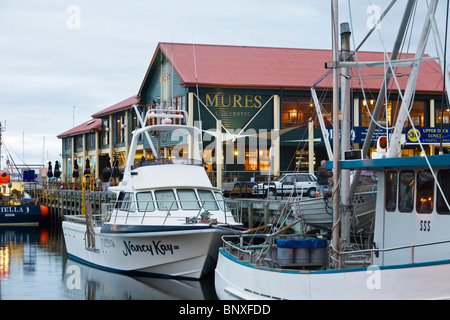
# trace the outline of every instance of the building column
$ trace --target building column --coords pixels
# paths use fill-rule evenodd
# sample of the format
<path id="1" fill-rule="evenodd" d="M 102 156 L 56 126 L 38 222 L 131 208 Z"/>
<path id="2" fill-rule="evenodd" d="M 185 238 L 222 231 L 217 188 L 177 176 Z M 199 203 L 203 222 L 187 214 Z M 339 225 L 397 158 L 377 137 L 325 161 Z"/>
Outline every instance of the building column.
<path id="1" fill-rule="evenodd" d="M 216 177 L 217 175 L 216 183 L 216 187 L 218 188 L 222 188 L 222 151 L 223 147 L 222 136 L 222 121 L 220 120 L 216 120 L 216 148 L 215 152 L 216 170 Z"/>
<path id="2" fill-rule="evenodd" d="M 71 150 L 72 150 L 71 153 L 72 171 L 74 170 L 74 165 L 76 157 L 75 156 L 75 137 L 71 137 L 72 141 Z M 73 178 L 73 172 L 69 172 L 68 179 L 68 181 L 76 182 L 75 178 Z"/>
<path id="3" fill-rule="evenodd" d="M 280 137 L 279 135 L 281 123 L 280 102 L 280 95 L 274 95 L 273 98 L 274 103 L 273 108 L 273 124 L 274 138 L 272 138 L 273 158 L 272 162 L 273 174 L 275 176 L 280 176 Z"/>
<path id="4" fill-rule="evenodd" d="M 108 126 L 109 132 L 109 155 L 112 162 L 113 164 L 114 156 L 113 139 L 113 118 L 111 113 L 109 116 L 109 122 Z"/>
<path id="5" fill-rule="evenodd" d="M 435 101 L 434 99 L 430 99 L 430 127 L 434 127 L 435 125 Z M 443 107 L 442 105 L 441 107 Z M 441 120 L 442 122 L 442 119 Z"/>
<path id="6" fill-rule="evenodd" d="M 100 148 L 99 144 L 100 140 L 100 131 L 96 131 L 95 134 L 95 161 L 96 165 L 95 170 L 95 180 L 99 179 L 101 175 L 100 174 Z"/>
<path id="7" fill-rule="evenodd" d="M 193 126 L 194 124 L 194 94 L 193 92 L 189 92 L 188 95 L 188 124 L 189 126 Z"/>

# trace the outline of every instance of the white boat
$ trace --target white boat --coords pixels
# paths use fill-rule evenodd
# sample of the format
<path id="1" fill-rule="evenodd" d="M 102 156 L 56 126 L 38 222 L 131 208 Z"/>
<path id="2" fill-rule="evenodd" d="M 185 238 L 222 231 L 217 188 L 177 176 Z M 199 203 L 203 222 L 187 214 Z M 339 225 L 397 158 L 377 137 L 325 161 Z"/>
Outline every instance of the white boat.
<path id="1" fill-rule="evenodd" d="M 192 279 L 199 279 L 214 268 L 222 235 L 232 232 L 233 227 L 239 227 L 226 205 L 220 190 L 213 187 L 202 165 L 198 151 L 200 130 L 194 127 L 169 124 L 167 119 L 176 118 L 176 114 L 164 114 L 160 111 L 151 110 L 148 115 L 157 119 L 163 119 L 163 123 L 144 127 L 134 131 L 123 179 L 119 185 L 109 189 L 117 193 L 117 199 L 103 216 L 93 216 L 87 209 L 85 216 L 66 216 L 62 224 L 68 255 L 73 259 L 103 269 L 140 275 L 145 274 Z M 146 135 L 150 131 L 154 137 L 168 137 L 179 143 L 174 148 L 170 159 L 157 158 L 153 161 L 148 160 L 135 162 L 135 156 L 139 137 Z M 147 142 L 152 143 L 150 137 Z"/>
<path id="2" fill-rule="evenodd" d="M 332 204 L 332 194 L 327 192 L 315 198 L 302 197 L 304 198 L 295 201 L 292 207 L 297 217 L 301 217 L 304 223 L 310 226 L 324 229 L 331 230 L 332 226 L 333 209 Z M 375 213 L 376 185 L 376 180 L 373 184 L 369 184 L 358 186 L 352 198 L 352 202 L 354 205 L 354 220 L 352 224 L 355 230 L 363 230 L 369 233 L 373 232 L 373 220 Z"/>
<path id="3" fill-rule="evenodd" d="M 336 195 L 333 199 L 333 233 L 331 241 L 320 237 L 304 238 L 287 235 L 283 238 L 279 232 L 254 236 L 224 237 L 224 245 L 220 252 L 215 274 L 216 293 L 220 299 L 414 299 L 450 299 L 450 237 L 448 233 L 450 226 L 450 154 L 401 157 L 398 148 L 403 124 L 408 115 L 406 110 L 414 94 L 418 70 L 431 28 L 435 34 L 435 40 L 439 38 L 434 19 L 437 1 L 433 0 L 428 5 L 427 14 L 415 58 L 412 63 L 408 83 L 402 97 L 402 106 L 385 155 L 379 149 L 376 158 L 347 160 L 334 157 L 332 162 L 327 163 L 328 168 L 332 167 L 335 180 L 341 170 L 364 170 L 376 172 L 378 176 L 373 240 L 365 250 L 346 245 L 345 239 L 339 232 L 347 204 L 335 206 L 335 200 L 343 198 Z M 401 26 L 407 25 L 416 0 L 408 0 Z M 333 0 L 333 30 L 336 35 L 337 1 Z M 441 64 L 445 81 L 449 84 L 449 77 Z M 443 56 L 441 50 L 437 50 L 441 61 Z M 252 241 L 256 238 L 260 239 L 256 245 Z M 339 115 L 334 108 L 334 116 Z M 337 64 L 336 53 L 333 58 Z M 336 133 L 334 142 L 338 141 Z M 401 45 L 399 41 L 394 47 Z M 337 91 L 335 86 L 334 97 Z"/>

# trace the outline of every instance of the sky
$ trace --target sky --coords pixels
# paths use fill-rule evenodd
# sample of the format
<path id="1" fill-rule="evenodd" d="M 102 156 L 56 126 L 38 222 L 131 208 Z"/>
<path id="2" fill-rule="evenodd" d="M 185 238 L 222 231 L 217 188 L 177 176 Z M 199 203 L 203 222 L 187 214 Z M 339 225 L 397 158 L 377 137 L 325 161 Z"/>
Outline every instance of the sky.
<path id="1" fill-rule="evenodd" d="M 107 0 L 0 0 L 0 120 L 3 130 L 2 168 L 6 148 L 17 163 L 41 163 L 49 161 L 61 160 L 61 141 L 55 136 L 91 119 L 91 115 L 120 101 L 137 94 L 158 43 L 165 42 L 326 49 L 331 49 L 331 0 L 229 0 L 225 1 L 207 0 L 129 0 L 125 1 Z M 391 1 L 387 0 L 339 0 L 339 22 L 351 21 L 353 31 L 352 49 L 359 44 L 369 30 L 376 14 L 382 13 Z M 371 40 L 365 43 L 361 50 L 376 51 L 390 50 L 407 0 L 398 0 Z M 413 30 L 409 45 L 409 52 L 415 51 L 427 0 L 419 0 L 416 22 L 418 27 Z M 444 38 L 446 5 L 442 0 L 438 7 L 436 19 L 440 29 L 442 42 Z M 431 48 L 425 52 L 435 56 L 433 40 Z"/>

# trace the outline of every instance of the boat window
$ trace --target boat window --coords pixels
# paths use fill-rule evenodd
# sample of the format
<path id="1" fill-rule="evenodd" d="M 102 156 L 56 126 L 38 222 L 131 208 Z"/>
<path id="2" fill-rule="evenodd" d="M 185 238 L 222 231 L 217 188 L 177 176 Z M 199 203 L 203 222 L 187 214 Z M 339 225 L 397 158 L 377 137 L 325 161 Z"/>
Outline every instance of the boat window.
<path id="1" fill-rule="evenodd" d="M 431 213 L 433 209 L 434 180 L 433 176 L 430 170 L 419 170 L 417 174 L 416 205 L 416 209 L 417 213 Z"/>
<path id="2" fill-rule="evenodd" d="M 115 208 L 117 209 L 121 207 L 125 194 L 125 193 L 121 191 L 118 196 L 117 200 L 116 201 Z"/>
<path id="3" fill-rule="evenodd" d="M 203 208 L 207 210 L 218 210 L 218 207 L 214 197 L 211 191 L 205 190 L 198 190 L 198 194 Z"/>
<path id="4" fill-rule="evenodd" d="M 398 208 L 400 212 L 412 212 L 414 204 L 414 186 L 415 178 L 414 171 L 409 170 L 407 171 L 401 171 L 399 177 L 399 191 Z"/>
<path id="5" fill-rule="evenodd" d="M 438 172 L 437 179 L 440 186 L 443 192 L 444 196 L 443 198 L 442 194 L 438 188 L 436 192 L 437 193 L 436 200 L 436 209 L 439 214 L 450 214 L 450 210 L 444 198 L 445 196 L 445 198 L 450 205 L 450 169 L 444 169 L 446 170 L 441 170 Z"/>
<path id="6" fill-rule="evenodd" d="M 140 192 L 136 194 L 138 210 L 142 212 L 154 211 L 155 209 L 152 192 Z"/>
<path id="7" fill-rule="evenodd" d="M 177 210 L 178 206 L 176 200 L 173 190 L 157 190 L 159 191 L 155 191 L 155 196 L 159 210 L 165 210 L 169 211 Z"/>
<path id="8" fill-rule="evenodd" d="M 192 189 L 178 189 L 177 192 L 179 200 L 180 200 L 181 208 L 185 210 L 199 210 L 200 208 L 196 194 L 194 190 Z"/>
<path id="9" fill-rule="evenodd" d="M 120 204 L 118 205 L 120 206 L 119 209 L 125 211 L 135 211 L 135 204 L 134 200 L 133 193 L 129 192 L 125 192 L 122 199 Z M 120 200 L 120 196 L 119 194 L 119 198 Z"/>
<path id="10" fill-rule="evenodd" d="M 230 211 L 230 210 L 225 202 L 225 200 L 222 193 L 220 192 L 214 192 L 216 199 L 217 200 L 222 211 Z"/>
<path id="11" fill-rule="evenodd" d="M 385 186 L 386 184 L 385 193 L 385 205 L 386 211 L 390 212 L 394 212 L 396 208 L 397 188 L 397 172 L 395 171 L 389 171 L 386 175 L 386 181 Z"/>

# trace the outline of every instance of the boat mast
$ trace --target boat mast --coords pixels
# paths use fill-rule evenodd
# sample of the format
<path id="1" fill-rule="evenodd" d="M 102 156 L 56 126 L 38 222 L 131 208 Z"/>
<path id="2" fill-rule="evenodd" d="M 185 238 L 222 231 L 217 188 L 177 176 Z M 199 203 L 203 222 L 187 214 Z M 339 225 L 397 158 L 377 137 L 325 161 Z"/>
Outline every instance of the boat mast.
<path id="1" fill-rule="evenodd" d="M 415 62 L 413 62 L 410 72 L 410 76 L 406 87 L 397 119 L 397 124 L 404 124 L 408 116 L 409 112 L 408 110 L 415 90 L 416 82 L 422 59 L 429 35 L 430 34 L 431 24 L 437 5 L 438 0 L 432 0 L 429 6 L 426 18 L 422 31 L 415 57 Z M 397 125 L 394 130 L 387 153 L 387 157 L 396 157 L 400 156 L 400 139 L 404 125 Z"/>
<path id="2" fill-rule="evenodd" d="M 345 152 L 350 150 L 350 68 L 344 66 L 341 70 L 341 113 L 342 117 L 341 130 L 341 159 L 345 159 Z M 341 237 L 343 242 L 349 245 L 350 239 L 350 224 L 351 208 L 349 199 L 350 183 L 350 170 L 343 170 L 341 172 L 341 188 L 340 192 L 342 205 L 341 218 Z M 351 35 L 349 22 L 340 24 L 341 30 L 341 48 L 340 61 L 344 62 L 353 61 L 353 57 L 350 51 L 350 35 Z"/>
<path id="3" fill-rule="evenodd" d="M 399 52 L 405 35 L 406 30 L 410 20 L 411 14 L 415 5 L 416 5 L 417 0 L 408 0 L 399 30 L 394 45 L 390 59 L 393 60 L 397 60 L 399 56 Z M 392 72 L 389 67 L 386 71 L 385 79 L 379 92 L 378 96 L 373 113 L 373 118 L 378 121 L 380 114 L 382 110 L 384 99 L 387 88 L 389 88 L 392 77 Z M 363 145 L 362 150 L 363 157 L 367 157 L 376 125 L 375 121 L 371 121 L 369 125 L 366 138 Z M 355 189 L 360 177 L 361 170 L 356 170 L 353 181 L 350 191 L 350 199 L 354 193 Z"/>
<path id="4" fill-rule="evenodd" d="M 332 238 L 332 246 L 333 252 L 332 257 L 335 263 L 335 268 L 340 269 L 340 256 L 339 219 L 340 221 L 339 212 L 339 193 L 340 195 L 339 186 L 339 159 L 340 155 L 338 150 L 340 145 L 339 132 L 339 79 L 340 69 L 338 68 L 339 52 L 338 46 L 339 44 L 339 32 L 338 9 L 338 0 L 331 0 L 331 13 L 332 18 L 331 22 L 332 30 L 332 57 L 333 79 L 333 215 Z"/>

